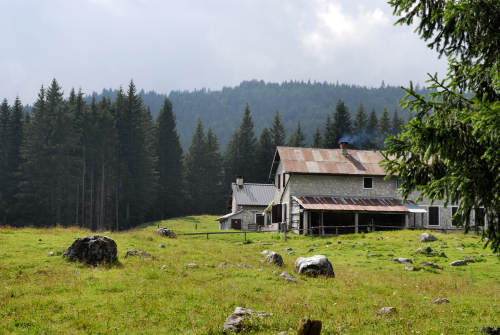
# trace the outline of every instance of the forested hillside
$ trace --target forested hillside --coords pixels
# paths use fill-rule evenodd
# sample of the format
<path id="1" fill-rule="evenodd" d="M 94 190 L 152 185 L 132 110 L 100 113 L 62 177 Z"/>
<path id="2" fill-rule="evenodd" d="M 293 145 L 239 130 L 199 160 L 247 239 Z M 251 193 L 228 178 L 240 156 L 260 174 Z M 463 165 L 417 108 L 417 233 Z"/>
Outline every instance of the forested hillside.
<path id="1" fill-rule="evenodd" d="M 255 124 L 255 130 L 260 133 L 262 129 L 271 123 L 277 109 L 281 114 L 285 128 L 289 132 L 296 128 L 297 122 L 300 121 L 306 144 L 313 144 L 313 135 L 317 127 L 323 129 L 327 114 L 333 111 L 338 100 L 342 98 L 352 117 L 362 103 L 369 113 L 373 108 L 379 117 L 385 107 L 392 114 L 395 109 L 400 110 L 398 103 L 405 93 L 399 87 L 382 85 L 378 88 L 371 88 L 353 85 L 327 83 L 307 82 L 266 83 L 262 81 L 253 80 L 243 82 L 237 87 L 226 87 L 221 90 L 172 91 L 168 96 L 173 105 L 177 118 L 177 124 L 182 146 L 186 148 L 195 128 L 198 117 L 218 135 L 221 146 L 225 147 L 231 137 L 233 129 L 238 125 L 246 104 L 250 106 Z M 153 91 L 147 92 L 141 91 L 140 93 L 146 106 L 150 107 L 153 116 L 157 115 L 163 103 L 165 95 Z M 98 99 L 103 96 L 114 99 L 117 94 L 116 90 L 105 89 L 101 92 L 92 94 Z M 407 119 L 409 115 L 402 115 L 402 119 Z"/>

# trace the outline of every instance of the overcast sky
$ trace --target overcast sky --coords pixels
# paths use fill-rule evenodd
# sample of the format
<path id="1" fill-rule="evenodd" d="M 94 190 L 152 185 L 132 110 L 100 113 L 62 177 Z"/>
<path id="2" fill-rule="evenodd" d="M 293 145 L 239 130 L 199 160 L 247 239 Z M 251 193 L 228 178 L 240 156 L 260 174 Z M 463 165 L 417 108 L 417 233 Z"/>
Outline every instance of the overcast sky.
<path id="1" fill-rule="evenodd" d="M 126 85 L 133 78 L 137 87 L 167 93 L 171 90 L 203 88 L 219 89 L 225 86 L 234 86 L 245 80 L 256 79 L 275 82 L 290 80 L 310 80 L 347 83 L 378 87 L 383 79 L 387 84 L 406 85 L 410 80 L 424 84 L 427 72 L 445 72 L 446 64 L 415 35 L 410 27 L 395 26 L 391 8 L 382 0 L 163 0 L 0 0 L 0 98 L 12 99 L 18 94 L 24 103 L 32 103 L 41 85 L 47 85 L 54 76 L 67 93 L 71 87 L 80 88 L 87 93 Z"/>

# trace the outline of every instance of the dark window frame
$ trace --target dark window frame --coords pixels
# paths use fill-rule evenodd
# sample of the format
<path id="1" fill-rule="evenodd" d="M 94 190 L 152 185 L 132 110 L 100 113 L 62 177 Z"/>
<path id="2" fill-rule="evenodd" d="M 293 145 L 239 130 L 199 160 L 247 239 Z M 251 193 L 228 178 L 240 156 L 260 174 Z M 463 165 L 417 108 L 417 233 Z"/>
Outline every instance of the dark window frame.
<path id="1" fill-rule="evenodd" d="M 363 189 L 373 189 L 373 178 L 371 177 L 363 177 Z M 369 181 L 369 186 L 367 186 L 367 181 Z"/>

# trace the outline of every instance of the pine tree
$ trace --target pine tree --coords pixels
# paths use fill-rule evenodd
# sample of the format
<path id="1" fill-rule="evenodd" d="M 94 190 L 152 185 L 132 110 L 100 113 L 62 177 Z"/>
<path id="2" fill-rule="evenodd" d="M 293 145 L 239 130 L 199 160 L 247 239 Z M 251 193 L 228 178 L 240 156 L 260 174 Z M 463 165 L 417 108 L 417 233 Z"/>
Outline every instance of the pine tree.
<path id="1" fill-rule="evenodd" d="M 222 166 L 222 159 L 216 134 L 209 128 L 206 134 L 206 141 L 205 139 L 206 146 L 204 162 L 205 174 L 204 187 L 201 188 L 204 190 L 203 195 L 206 200 L 206 206 L 203 210 L 203 213 L 216 214 L 224 212 L 224 201 L 226 188 L 224 184 L 223 185 L 224 178 Z"/>
<path id="2" fill-rule="evenodd" d="M 184 201 L 183 192 L 184 188 L 183 183 L 182 149 L 176 127 L 176 121 L 171 102 L 166 98 L 157 119 L 158 127 L 158 146 L 157 150 L 158 160 L 159 188 L 157 203 L 160 211 L 161 218 L 167 218 L 179 215 L 183 212 Z"/>
<path id="3" fill-rule="evenodd" d="M 238 131 L 237 150 L 237 158 L 234 162 L 234 171 L 239 175 L 243 176 L 250 181 L 255 181 L 256 177 L 256 174 L 253 166 L 255 162 L 255 150 L 257 141 L 254 134 L 254 126 L 249 107 L 247 103 L 244 113 L 243 118 Z"/>
<path id="4" fill-rule="evenodd" d="M 304 147 L 305 145 L 305 137 L 301 129 L 301 125 L 299 120 L 296 130 L 292 133 L 288 142 L 288 146 L 297 147 Z"/>
<path id="5" fill-rule="evenodd" d="M 335 143 L 335 147 L 338 147 L 339 140 L 344 136 L 352 133 L 352 124 L 351 120 L 350 115 L 347 108 L 342 100 L 339 100 L 336 105 L 334 116 L 333 126 Z"/>
<path id="6" fill-rule="evenodd" d="M 378 127 L 378 132 L 379 130 L 378 137 L 378 145 L 380 149 L 384 148 L 384 143 L 386 136 L 387 133 L 390 133 L 391 129 L 391 124 L 388 112 L 386 108 L 384 108 L 384 109 L 379 120 Z"/>
<path id="7" fill-rule="evenodd" d="M 378 134 L 379 134 L 378 130 L 379 128 L 378 123 L 378 119 L 376 114 L 375 109 L 372 108 L 368 121 L 366 129 L 367 137 L 367 139 L 364 144 L 364 149 L 376 149 L 379 147 L 378 144 Z"/>
<path id="8" fill-rule="evenodd" d="M 363 134 L 366 132 L 368 123 L 368 118 L 364 109 L 364 107 L 362 103 L 361 103 L 356 113 L 355 118 L 353 124 L 353 134 Z"/>
<path id="9" fill-rule="evenodd" d="M 394 112 L 391 122 L 391 125 L 390 134 L 394 136 L 398 135 L 401 131 L 402 126 L 403 122 L 399 117 L 398 115 L 398 111 L 397 108 Z"/>
<path id="10" fill-rule="evenodd" d="M 188 210 L 193 214 L 201 214 L 206 207 L 207 200 L 199 189 L 206 183 L 205 171 L 203 167 L 206 162 L 204 162 L 206 150 L 206 139 L 203 124 L 200 118 L 198 118 L 198 122 L 189 147 L 186 153 L 184 162 L 185 176 L 185 182 L 189 205 Z"/>
<path id="11" fill-rule="evenodd" d="M 285 144 L 286 133 L 278 110 L 277 110 L 274 117 L 273 124 L 271 129 L 271 133 L 273 137 L 273 144 L 274 150 L 275 150 L 277 146 L 281 146 Z"/>
<path id="12" fill-rule="evenodd" d="M 255 168 L 257 172 L 257 176 L 256 181 L 262 183 L 268 182 L 269 174 L 270 170 L 270 166 L 275 154 L 276 148 L 273 144 L 273 135 L 268 128 L 264 128 L 261 133 L 257 144 L 256 155 L 256 161 Z"/>
<path id="13" fill-rule="evenodd" d="M 323 147 L 326 148 L 336 148 L 338 145 L 336 138 L 336 135 L 334 125 L 331 121 L 330 116 L 331 115 L 327 115 L 327 119 L 326 119 L 324 135 L 323 140 Z"/>
<path id="14" fill-rule="evenodd" d="M 10 112 L 10 107 L 7 100 L 5 98 L 0 106 L 0 224 L 7 224 L 9 205 L 9 194 L 8 187 L 10 174 L 8 168 L 10 147 L 9 128 L 9 122 L 11 117 Z"/>
<path id="15" fill-rule="evenodd" d="M 316 148 L 321 148 L 323 143 L 323 141 L 320 130 L 319 128 L 316 128 L 316 130 L 313 136 L 313 147 Z"/>

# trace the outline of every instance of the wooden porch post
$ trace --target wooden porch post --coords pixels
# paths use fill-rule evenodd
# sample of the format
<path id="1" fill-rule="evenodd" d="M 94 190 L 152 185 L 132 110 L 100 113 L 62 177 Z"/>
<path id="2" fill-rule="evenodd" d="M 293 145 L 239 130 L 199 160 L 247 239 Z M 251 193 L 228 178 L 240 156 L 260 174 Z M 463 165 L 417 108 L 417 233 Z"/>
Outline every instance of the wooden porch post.
<path id="1" fill-rule="evenodd" d="M 322 210 L 321 213 L 321 233 L 320 233 L 323 237 L 324 235 L 324 214 L 323 216 L 324 212 Z"/>
<path id="2" fill-rule="evenodd" d="M 358 212 L 356 212 L 355 215 L 355 233 L 357 234 L 359 232 L 358 221 L 359 217 L 358 219 Z"/>

